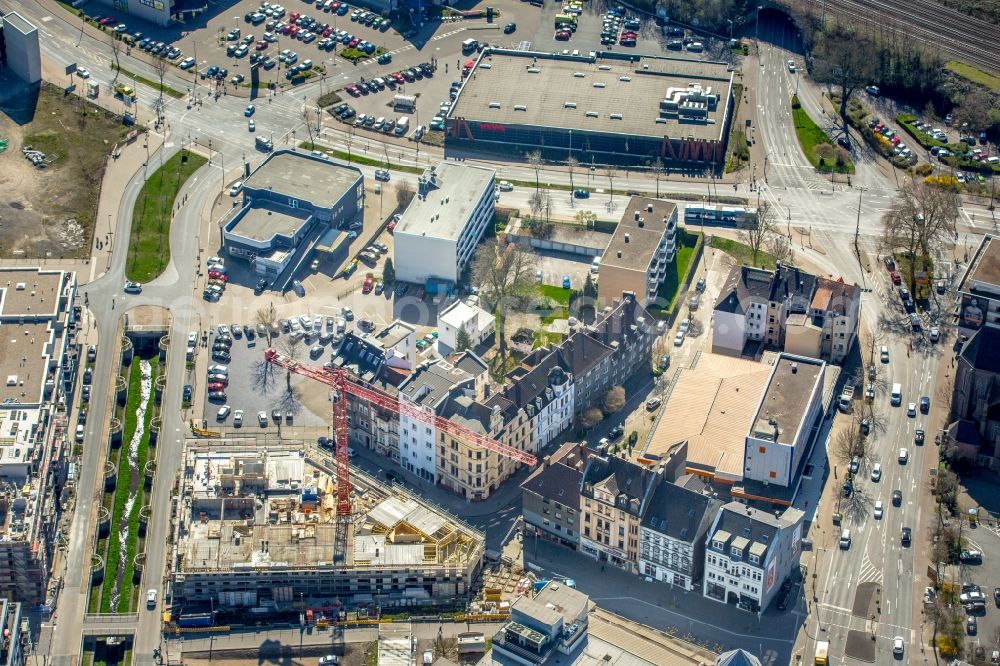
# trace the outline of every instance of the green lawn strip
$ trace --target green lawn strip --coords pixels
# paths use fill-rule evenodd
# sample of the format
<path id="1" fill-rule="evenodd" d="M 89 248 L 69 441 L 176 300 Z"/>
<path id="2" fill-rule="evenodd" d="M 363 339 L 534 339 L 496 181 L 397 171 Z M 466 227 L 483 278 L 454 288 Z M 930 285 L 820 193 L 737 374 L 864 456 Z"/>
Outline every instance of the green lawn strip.
<path id="1" fill-rule="evenodd" d="M 812 119 L 799 103 L 797 99 L 793 97 L 792 106 L 793 119 L 796 133 L 801 147 L 805 155 L 812 165 L 819 170 L 827 172 L 832 171 L 839 173 L 854 173 L 855 169 L 854 165 L 844 151 L 833 145 L 829 137 Z"/>
<path id="2" fill-rule="evenodd" d="M 711 246 L 733 256 L 737 264 L 760 267 L 767 269 L 774 269 L 776 265 L 776 261 L 774 257 L 768 253 L 762 250 L 758 252 L 757 262 L 753 263 L 753 255 L 750 247 L 747 245 L 738 241 L 715 236 L 712 240 Z"/>
<path id="3" fill-rule="evenodd" d="M 571 294 L 571 290 L 558 286 L 545 284 L 536 286 L 539 292 L 542 296 L 553 300 L 563 306 L 568 306 Z"/>
<path id="4" fill-rule="evenodd" d="M 922 146 L 928 149 L 937 146 L 946 146 L 946 143 L 933 138 L 928 134 L 917 129 L 914 125 L 918 118 L 911 114 L 898 114 L 895 119 L 905 131 L 909 134 Z"/>
<path id="5" fill-rule="evenodd" d="M 165 94 L 176 99 L 184 98 L 185 94 L 170 87 L 165 83 L 161 87 L 159 82 L 144 77 L 119 66 L 112 64 L 112 69 L 116 70 L 126 78 L 131 79 L 137 83 L 141 83 L 156 90 L 162 91 Z"/>
<path id="6" fill-rule="evenodd" d="M 995 92 L 1000 92 L 1000 78 L 989 74 L 969 65 L 957 61 L 951 60 L 946 63 L 945 68 L 959 76 L 975 83 L 989 88 Z"/>
<path id="7" fill-rule="evenodd" d="M 176 195 L 191 175 L 207 162 L 206 157 L 182 149 L 149 177 L 139 194 L 134 207 L 126 270 L 127 279 L 142 283 L 148 282 L 162 273 L 170 261 L 169 232 Z M 182 163 L 183 156 L 187 156 L 187 163 Z"/>
<path id="8" fill-rule="evenodd" d="M 337 54 L 354 63 L 371 58 L 376 58 L 387 52 L 387 49 L 378 46 L 373 53 L 368 53 L 355 48 L 347 47 L 338 52 Z"/>
<path id="9" fill-rule="evenodd" d="M 667 318 L 674 308 L 680 291 L 680 285 L 684 283 L 686 277 L 691 268 L 692 260 L 701 241 L 701 234 L 680 229 L 678 233 L 677 241 L 678 245 L 672 269 L 668 268 L 667 273 L 657 292 L 657 299 L 647 308 L 654 317 Z"/>
<path id="10" fill-rule="evenodd" d="M 131 474 L 127 459 L 127 450 L 131 436 L 135 428 L 135 412 L 141 396 L 141 374 L 138 359 L 134 359 L 129 369 L 128 392 L 123 417 L 124 424 L 122 445 L 116 450 L 118 457 L 117 478 L 105 566 L 105 574 L 101 597 L 101 613 L 111 613 L 111 596 L 118 574 L 120 552 L 123 545 L 120 540 L 119 529 L 128 497 Z M 123 588 L 130 585 L 131 581 L 123 580 Z"/>
<path id="11" fill-rule="evenodd" d="M 384 167 L 393 170 L 416 174 L 422 174 L 424 169 L 420 167 L 401 165 L 390 163 L 386 166 L 386 161 L 362 156 L 318 145 L 308 141 L 304 141 L 299 144 L 299 147 L 305 150 L 321 152 L 346 162 L 362 165 L 371 166 Z"/>
<path id="12" fill-rule="evenodd" d="M 122 582 L 122 592 L 120 596 L 117 612 L 126 613 L 132 609 L 135 592 L 133 583 L 134 561 L 137 551 L 139 514 L 144 502 L 145 491 L 144 478 L 144 470 L 149 454 L 149 446 L 150 424 L 152 419 L 155 388 L 154 388 L 159 369 L 159 356 L 154 356 L 148 360 L 151 366 L 151 387 L 149 403 L 144 415 L 143 432 L 137 451 L 137 467 L 139 475 L 139 483 L 136 499 L 128 516 L 128 538 L 126 544 L 126 567 Z M 134 409 L 124 431 L 127 437 L 124 441 L 123 449 L 128 445 L 138 426 Z"/>

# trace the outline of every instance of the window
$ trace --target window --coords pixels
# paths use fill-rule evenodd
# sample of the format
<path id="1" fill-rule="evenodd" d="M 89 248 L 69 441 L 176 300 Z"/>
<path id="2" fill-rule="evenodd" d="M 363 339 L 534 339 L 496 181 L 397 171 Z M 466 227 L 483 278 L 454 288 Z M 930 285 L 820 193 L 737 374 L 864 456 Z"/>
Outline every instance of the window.
<path id="1" fill-rule="evenodd" d="M 766 447 L 762 446 L 761 445 L 758 449 L 758 452 L 762 454 L 766 453 Z"/>
<path id="2" fill-rule="evenodd" d="M 777 473 L 774 471 L 770 471 L 769 474 L 769 478 L 774 479 L 777 477 Z"/>
<path id="3" fill-rule="evenodd" d="M 749 557 L 749 562 L 752 564 L 759 564 L 759 558 L 758 556 L 754 554 L 750 554 Z"/>

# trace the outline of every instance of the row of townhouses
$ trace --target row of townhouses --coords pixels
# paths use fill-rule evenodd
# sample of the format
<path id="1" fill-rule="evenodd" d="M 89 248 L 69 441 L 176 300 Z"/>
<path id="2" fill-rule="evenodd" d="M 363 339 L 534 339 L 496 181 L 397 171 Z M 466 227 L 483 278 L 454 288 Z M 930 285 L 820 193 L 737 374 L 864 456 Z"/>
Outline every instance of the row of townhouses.
<path id="1" fill-rule="evenodd" d="M 589 326 L 578 325 L 560 346 L 535 350 L 507 375 L 502 386 L 491 383 L 487 364 L 470 349 L 436 360 L 418 360 L 414 328 L 398 320 L 376 334 L 349 333 L 331 363 L 349 370 L 361 381 L 397 396 L 403 415 L 378 409 L 351 397 L 348 401 L 349 437 L 352 444 L 367 446 L 423 480 L 470 499 L 485 499 L 516 471 L 519 463 L 455 436 L 449 428 L 437 428 L 407 415 L 417 410 L 433 414 L 516 449 L 536 455 L 573 424 L 578 415 L 601 400 L 610 387 L 624 383 L 637 369 L 649 366 L 656 323 L 629 292 L 618 301 L 604 308 Z"/>
<path id="2" fill-rule="evenodd" d="M 522 484 L 522 501 L 525 530 L 529 536 L 549 540 L 578 551 L 598 561 L 668 585 L 701 592 L 705 597 L 756 613 L 767 607 L 799 560 L 803 513 L 791 507 L 778 515 L 736 501 L 725 503 L 706 493 L 696 478 L 683 475 L 685 452 L 681 444 L 655 468 L 641 466 L 618 457 L 598 455 L 583 444 L 570 443 L 546 458 Z"/>

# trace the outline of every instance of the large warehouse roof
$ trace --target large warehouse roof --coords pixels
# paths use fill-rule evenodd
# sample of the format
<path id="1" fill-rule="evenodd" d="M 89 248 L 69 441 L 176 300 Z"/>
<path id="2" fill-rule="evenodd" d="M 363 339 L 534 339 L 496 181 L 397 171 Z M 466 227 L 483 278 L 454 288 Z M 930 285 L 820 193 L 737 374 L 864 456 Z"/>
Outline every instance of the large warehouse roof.
<path id="1" fill-rule="evenodd" d="M 665 57 L 635 56 L 625 59 L 600 53 L 594 58 L 516 51 L 488 50 L 483 53 L 462 89 L 450 113 L 451 117 L 486 123 L 548 127 L 587 131 L 709 140 L 722 140 L 732 76 L 725 63 Z"/>

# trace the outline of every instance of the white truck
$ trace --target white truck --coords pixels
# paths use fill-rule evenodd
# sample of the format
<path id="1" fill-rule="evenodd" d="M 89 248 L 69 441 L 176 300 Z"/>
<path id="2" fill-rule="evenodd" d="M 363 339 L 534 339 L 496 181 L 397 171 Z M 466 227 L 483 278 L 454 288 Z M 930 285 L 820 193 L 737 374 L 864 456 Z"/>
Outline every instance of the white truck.
<path id="1" fill-rule="evenodd" d="M 840 411 L 845 412 L 849 411 L 855 390 L 855 386 L 852 384 L 847 384 L 844 388 L 839 400 L 838 407 Z"/>
<path id="2" fill-rule="evenodd" d="M 397 120 L 394 132 L 399 136 L 404 136 L 408 132 L 409 126 L 409 117 L 403 116 Z"/>

